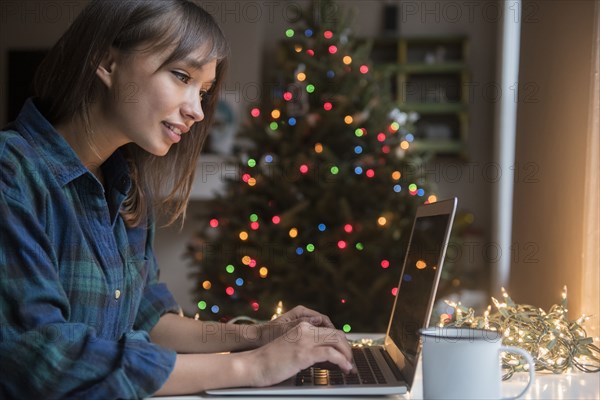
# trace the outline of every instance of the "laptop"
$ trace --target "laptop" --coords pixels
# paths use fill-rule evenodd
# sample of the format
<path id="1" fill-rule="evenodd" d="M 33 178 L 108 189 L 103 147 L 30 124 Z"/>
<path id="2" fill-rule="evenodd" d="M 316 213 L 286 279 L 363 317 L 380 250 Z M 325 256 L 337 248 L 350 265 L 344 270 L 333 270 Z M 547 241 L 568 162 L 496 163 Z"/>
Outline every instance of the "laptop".
<path id="1" fill-rule="evenodd" d="M 358 347 L 353 348 L 354 358 L 359 374 L 344 374 L 338 367 L 331 364 L 316 365 L 277 385 L 262 388 L 248 387 L 208 390 L 206 393 L 213 395 L 291 396 L 307 396 L 380 395 L 403 394 L 410 390 L 414 380 L 421 348 L 419 330 L 428 326 L 435 300 L 439 280 L 457 205 L 457 198 L 446 200 L 419 206 L 414 219 L 397 293 L 394 302 L 386 335 L 382 346 Z"/>

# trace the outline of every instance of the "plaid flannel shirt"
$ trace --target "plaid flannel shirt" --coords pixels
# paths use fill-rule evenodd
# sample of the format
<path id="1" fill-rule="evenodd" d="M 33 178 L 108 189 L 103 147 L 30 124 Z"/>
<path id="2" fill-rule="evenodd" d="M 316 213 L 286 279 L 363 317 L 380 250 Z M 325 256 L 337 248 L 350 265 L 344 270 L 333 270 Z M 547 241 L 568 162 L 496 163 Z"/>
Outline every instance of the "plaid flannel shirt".
<path id="1" fill-rule="evenodd" d="M 107 190 L 81 162 L 70 146 L 43 116 L 30 98 L 15 121 L 0 134 L 0 398 L 35 399 L 74 398 L 97 399 L 128 399 L 148 396 L 160 388 L 174 367 L 176 354 L 150 342 L 148 333 L 163 313 L 178 311 L 178 306 L 165 285 L 158 282 L 158 270 L 152 247 L 154 227 L 151 221 L 129 229 L 118 212 L 130 186 L 127 164 L 118 150 L 102 166 Z"/>

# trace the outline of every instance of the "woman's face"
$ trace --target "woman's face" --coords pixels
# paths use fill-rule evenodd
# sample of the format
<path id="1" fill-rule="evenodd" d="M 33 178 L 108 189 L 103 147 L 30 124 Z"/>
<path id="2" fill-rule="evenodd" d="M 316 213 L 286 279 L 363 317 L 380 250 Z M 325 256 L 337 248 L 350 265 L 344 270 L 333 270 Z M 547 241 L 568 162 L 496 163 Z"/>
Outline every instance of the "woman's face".
<path id="1" fill-rule="evenodd" d="M 173 144 L 178 143 L 187 133 L 192 125 L 203 120 L 202 98 L 214 83 L 216 72 L 216 60 L 202 63 L 203 53 L 200 48 L 185 59 L 160 67 L 169 53 L 138 52 L 126 57 L 117 51 L 113 51 L 112 62 L 108 62 L 110 79 L 102 79 L 109 88 L 109 95 L 102 104 L 103 119 L 106 124 L 107 131 L 112 133 L 110 140 L 127 143 L 133 142 L 148 152 L 158 156 L 165 155 Z"/>

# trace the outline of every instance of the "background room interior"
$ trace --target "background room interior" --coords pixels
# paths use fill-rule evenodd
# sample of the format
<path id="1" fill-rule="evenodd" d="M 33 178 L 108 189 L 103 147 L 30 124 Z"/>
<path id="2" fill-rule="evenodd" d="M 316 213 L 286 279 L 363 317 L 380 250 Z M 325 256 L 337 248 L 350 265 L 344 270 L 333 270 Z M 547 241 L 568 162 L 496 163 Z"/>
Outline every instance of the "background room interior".
<path id="1" fill-rule="evenodd" d="M 559 301 L 563 287 L 568 286 L 570 318 L 593 315 L 586 325 L 591 336 L 599 336 L 599 209 L 600 133 L 599 120 L 598 2 L 585 0 L 563 1 L 523 0 L 519 15 L 509 15 L 513 25 L 505 23 L 504 2 L 493 1 L 339 0 L 339 7 L 355 9 L 354 35 L 375 40 L 426 37 L 443 42 L 448 38 L 461 38 L 465 42 L 463 91 L 467 87 L 466 127 L 459 150 L 435 155 L 426 168 L 426 178 L 435 184 L 437 199 L 458 196 L 460 217 L 469 223 L 459 250 L 464 272 L 476 277 L 473 281 L 458 275 L 450 278 L 452 300 L 480 309 L 490 303 L 490 296 L 499 297 L 503 285 L 515 301 L 547 308 Z M 229 72 L 222 94 L 231 112 L 229 129 L 235 131 L 249 116 L 249 109 L 260 101 L 260 86 L 269 84 L 277 67 L 275 54 L 298 7 L 306 7 L 310 1 L 250 1 L 228 0 L 199 2 L 214 15 L 231 44 Z M 12 85 L 22 88 L 23 71 L 17 72 L 8 65 L 21 57 L 21 66 L 52 45 L 87 2 L 83 0 L 45 1 L 0 1 L 0 99 L 0 123 L 4 126 L 15 105 L 8 103 Z M 198 228 L 196 215 L 204 211 L 205 203 L 221 185 L 222 172 L 206 168 L 222 165 L 220 155 L 213 152 L 202 155 L 185 224 L 159 229 L 155 242 L 162 280 L 167 283 L 186 315 L 196 315 L 202 288 L 197 279 L 190 279 L 191 261 L 184 253 Z M 501 90 L 501 74 L 509 70 L 518 74 L 508 93 Z M 516 113 L 514 142 L 505 133 L 511 129 L 510 104 Z M 505 187 L 499 184 L 509 179 L 514 194 L 506 199 Z M 505 164 L 501 158 L 513 147 L 514 161 Z M 266 310 L 275 311 L 276 304 L 264 304 Z M 501 106 L 508 96 L 509 113 Z M 302 290 L 291 286 L 290 291 Z"/>

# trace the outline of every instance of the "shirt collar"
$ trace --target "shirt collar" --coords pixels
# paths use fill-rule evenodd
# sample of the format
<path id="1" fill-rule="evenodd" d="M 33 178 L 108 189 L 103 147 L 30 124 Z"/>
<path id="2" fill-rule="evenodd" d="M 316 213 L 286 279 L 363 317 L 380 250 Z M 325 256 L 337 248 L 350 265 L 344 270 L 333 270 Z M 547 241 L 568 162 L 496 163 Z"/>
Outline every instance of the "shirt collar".
<path id="1" fill-rule="evenodd" d="M 83 164 L 72 148 L 64 138 L 43 115 L 34 103 L 33 98 L 28 98 L 14 123 L 30 144 L 42 155 L 50 170 L 56 177 L 59 184 L 63 186 L 84 174 L 91 173 Z M 130 187 L 128 164 L 118 149 L 103 165 L 103 170 L 109 189 L 114 188 L 125 195 Z"/>
<path id="2" fill-rule="evenodd" d="M 50 170 L 56 177 L 58 183 L 62 186 L 71 181 L 88 172 L 87 168 L 82 164 L 78 156 L 62 136 L 55 129 L 52 125 L 41 113 L 30 97 L 25 103 L 14 123 L 19 129 L 18 129 L 31 145 L 42 155 Z"/>

